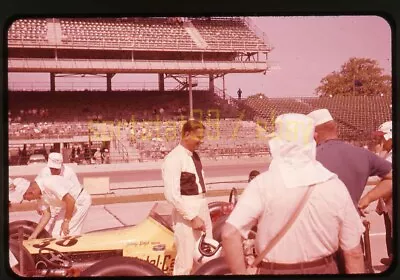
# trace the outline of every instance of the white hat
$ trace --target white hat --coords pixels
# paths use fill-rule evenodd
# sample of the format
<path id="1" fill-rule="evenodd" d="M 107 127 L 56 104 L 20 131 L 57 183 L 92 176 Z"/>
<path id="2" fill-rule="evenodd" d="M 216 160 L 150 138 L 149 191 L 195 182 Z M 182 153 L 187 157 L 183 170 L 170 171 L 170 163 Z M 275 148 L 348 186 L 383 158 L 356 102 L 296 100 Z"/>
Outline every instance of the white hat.
<path id="1" fill-rule="evenodd" d="M 278 116 L 275 122 L 276 129 L 275 136 L 269 140 L 269 145 L 272 157 L 272 160 L 269 168 L 270 172 L 276 174 L 282 178 L 285 187 L 289 188 L 302 187 L 324 182 L 337 175 L 331 172 L 320 164 L 316 159 L 316 144 L 314 138 L 314 122 L 312 118 L 302 114 L 289 113 Z"/>
<path id="2" fill-rule="evenodd" d="M 379 126 L 378 131 L 384 133 L 384 135 L 383 135 L 386 141 L 387 140 L 392 139 L 392 121 L 387 121 Z"/>
<path id="3" fill-rule="evenodd" d="M 48 161 L 47 165 L 50 169 L 51 168 L 61 169 L 63 161 L 63 156 L 59 153 L 58 153 L 52 152 L 54 153 L 50 153 L 48 157 Z"/>
<path id="4" fill-rule="evenodd" d="M 317 126 L 323 124 L 329 121 L 332 121 L 333 119 L 330 113 L 327 109 L 318 109 L 320 110 L 315 110 L 309 113 L 307 116 L 313 119 L 316 127 Z"/>
<path id="5" fill-rule="evenodd" d="M 15 185 L 15 189 L 14 190 L 10 190 L 9 195 L 9 201 L 13 202 L 14 203 L 18 203 L 22 202 L 23 198 L 23 196 L 27 190 L 30 185 L 30 182 L 27 180 L 23 178 L 17 178 L 13 180 L 12 184 Z"/>

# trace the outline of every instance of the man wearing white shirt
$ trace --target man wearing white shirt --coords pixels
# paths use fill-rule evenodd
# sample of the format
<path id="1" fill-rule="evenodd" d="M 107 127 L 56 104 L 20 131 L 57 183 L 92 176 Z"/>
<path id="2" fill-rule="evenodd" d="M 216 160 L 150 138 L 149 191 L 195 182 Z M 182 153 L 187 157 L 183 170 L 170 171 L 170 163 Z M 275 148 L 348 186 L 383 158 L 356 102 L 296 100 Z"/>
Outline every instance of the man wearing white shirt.
<path id="1" fill-rule="evenodd" d="M 164 184 L 164 192 L 166 200 L 173 206 L 172 218 L 173 222 L 175 243 L 177 251 L 173 274 L 176 275 L 189 275 L 193 266 L 193 255 L 196 242 L 200 237 L 202 232 L 206 232 L 207 237 L 212 238 L 212 225 L 207 201 L 205 196 L 206 190 L 204 182 L 204 172 L 202 168 L 200 159 L 195 150 L 203 143 L 205 126 L 200 122 L 195 120 L 189 120 L 183 125 L 181 142 L 166 156 L 162 165 L 162 176 Z"/>
<path id="2" fill-rule="evenodd" d="M 82 229 L 84 220 L 86 219 L 91 203 L 91 198 L 89 193 L 84 189 L 73 184 L 70 180 L 58 175 L 52 175 L 48 177 L 38 178 L 34 181 L 30 182 L 26 180 L 19 181 L 16 185 L 17 194 L 22 194 L 19 200 L 25 199 L 29 201 L 34 200 L 40 200 L 40 208 L 43 213 L 37 227 L 28 239 L 34 239 L 43 229 L 49 221 L 51 216 L 51 208 L 58 207 L 62 208 L 55 218 L 55 224 L 51 233 L 53 237 L 57 237 L 69 235 L 79 235 Z"/>
<path id="3" fill-rule="evenodd" d="M 36 179 L 40 178 L 47 177 L 54 175 L 59 175 L 69 180 L 74 184 L 75 188 L 80 188 L 81 185 L 75 172 L 72 168 L 64 164 L 63 163 L 63 157 L 61 153 L 53 152 L 49 154 L 47 166 L 42 168 L 36 178 Z M 49 221 L 46 226 L 46 230 L 51 233 L 55 224 L 55 218 L 59 213 L 62 209 L 59 207 L 52 207 L 51 212 L 51 216 Z M 37 210 L 39 214 L 42 214 L 41 210 Z"/>
<path id="4" fill-rule="evenodd" d="M 243 251 L 242 240 L 247 237 L 250 230 L 255 224 L 258 228 L 254 246 L 259 255 L 286 224 L 304 196 L 312 187 L 310 195 L 299 215 L 288 231 L 281 235 L 281 239 L 276 244 L 263 258 L 262 262 L 258 266 L 260 274 L 338 274 L 338 269 L 335 254 L 340 247 L 343 251 L 347 273 L 361 273 L 365 271 L 360 239 L 364 229 L 363 225 L 345 185 L 338 179 L 337 175 L 328 170 L 316 160 L 316 144 L 313 138 L 314 132 L 314 123 L 312 119 L 302 114 L 283 114 L 276 119 L 276 132 L 269 142 L 272 158 L 269 170 L 260 174 L 249 183 L 226 222 L 222 232 L 222 241 L 226 260 L 233 274 L 248 274 Z"/>
<path id="5" fill-rule="evenodd" d="M 380 262 L 388 266 L 391 264 L 393 257 L 392 239 L 393 233 L 393 221 L 392 215 L 393 211 L 392 192 L 392 183 L 389 184 L 382 184 L 378 185 L 361 198 L 358 205 L 360 209 L 365 209 L 371 203 L 376 200 L 378 200 L 377 210 L 376 211 L 379 215 L 383 214 L 384 218 L 386 233 L 386 243 L 388 258 L 382 258 Z M 378 130 L 374 133 L 378 138 L 380 140 L 377 146 L 377 153 L 381 158 L 385 159 L 390 163 L 392 163 L 392 121 L 387 121 L 379 126 Z"/>

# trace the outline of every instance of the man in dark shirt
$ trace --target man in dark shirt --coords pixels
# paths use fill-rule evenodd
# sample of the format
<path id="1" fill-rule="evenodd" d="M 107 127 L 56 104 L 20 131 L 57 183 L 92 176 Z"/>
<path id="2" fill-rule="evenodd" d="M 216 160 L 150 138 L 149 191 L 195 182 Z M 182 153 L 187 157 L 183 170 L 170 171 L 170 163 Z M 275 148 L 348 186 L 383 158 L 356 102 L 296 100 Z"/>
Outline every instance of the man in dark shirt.
<path id="1" fill-rule="evenodd" d="M 382 180 L 376 185 L 387 184 L 392 184 L 392 166 L 389 162 L 366 149 L 354 146 L 338 139 L 338 131 L 336 123 L 327 109 L 320 109 L 309 113 L 308 116 L 314 119 L 315 125 L 315 139 L 317 143 L 317 150 L 316 159 L 320 162 L 329 170 L 337 174 L 339 178 L 346 186 L 350 194 L 356 208 L 370 176 L 379 176 Z"/>
<path id="2" fill-rule="evenodd" d="M 354 146 L 338 139 L 338 131 L 336 123 L 327 109 L 319 109 L 308 114 L 308 116 L 314 119 L 315 127 L 315 132 L 314 137 L 317 144 L 316 159 L 324 165 L 330 171 L 337 174 L 340 180 L 344 183 L 348 190 L 355 206 L 362 211 L 362 207 L 359 207 L 359 201 L 370 176 L 379 176 L 381 179 L 374 188 L 381 189 L 391 187 L 392 183 L 392 164 L 379 156 L 364 148 Z M 387 244 L 389 257 L 391 250 L 391 244 Z"/>

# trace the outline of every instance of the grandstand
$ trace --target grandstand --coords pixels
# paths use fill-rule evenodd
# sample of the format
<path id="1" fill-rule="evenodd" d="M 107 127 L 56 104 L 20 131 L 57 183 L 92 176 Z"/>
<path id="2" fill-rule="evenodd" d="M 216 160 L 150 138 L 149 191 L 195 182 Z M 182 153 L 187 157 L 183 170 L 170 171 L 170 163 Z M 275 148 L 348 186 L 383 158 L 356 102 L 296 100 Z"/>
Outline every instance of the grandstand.
<path id="1" fill-rule="evenodd" d="M 314 110 L 322 108 L 327 108 L 338 123 L 340 137 L 347 141 L 357 142 L 362 146 L 371 138 L 371 132 L 376 130 L 381 123 L 392 119 L 391 96 L 346 96 L 324 97 L 281 98 L 267 98 L 262 95 L 255 95 L 246 99 L 242 107 L 250 112 L 247 117 L 264 124 L 268 132 L 273 130 L 273 121 L 275 117 L 281 114 L 290 112 L 307 114 Z"/>
<path id="2" fill-rule="evenodd" d="M 236 118 L 239 114 L 238 109 L 225 93 L 225 88 L 219 89 L 214 86 L 214 79 L 222 78 L 229 73 L 261 73 L 269 70 L 268 57 L 271 47 L 265 35 L 247 18 L 226 18 L 222 17 L 200 18 L 69 18 L 23 19 L 14 21 L 8 31 L 8 72 L 49 72 L 49 92 L 30 90 L 35 92 L 16 91 L 9 88 L 9 142 L 15 149 L 23 144 L 42 145 L 46 149 L 55 144 L 55 150 L 68 150 L 73 145 L 91 144 L 110 148 L 112 161 L 146 160 L 155 157 L 145 151 L 160 149 L 156 140 L 150 146 L 137 139 L 132 139 L 132 133 L 123 137 L 121 131 L 133 131 L 132 123 L 154 121 L 147 130 L 151 132 L 158 121 L 179 120 L 190 117 L 203 118 Z M 106 77 L 106 92 L 57 91 L 56 78 L 67 74 L 81 74 L 102 75 Z M 112 77 L 119 73 L 153 73 L 158 75 L 158 91 L 112 91 Z M 231 141 L 225 136 L 232 133 L 224 131 L 221 135 L 229 141 L 215 143 L 222 155 L 244 143 L 238 141 Z M 196 90 L 197 83 L 192 80 L 201 76 L 209 78 L 209 89 Z M 173 79 L 177 85 L 173 90 L 165 90 L 164 81 L 168 79 Z M 97 129 L 93 122 L 108 122 L 106 129 Z M 174 143 L 163 143 L 164 150 Z M 233 126 L 225 123 L 224 128 Z M 207 144 L 209 150 L 214 144 Z"/>
<path id="3" fill-rule="evenodd" d="M 10 152 L 19 163 L 17 151 L 25 145 L 32 151 L 39 148 L 49 151 L 51 147 L 65 154 L 65 160 L 74 145 L 93 149 L 97 147 L 110 149 L 112 162 L 121 162 L 155 160 L 162 158 L 179 140 L 179 132 L 182 120 L 192 117 L 203 120 L 208 128 L 206 140 L 201 149 L 202 156 L 211 158 L 266 155 L 268 151 L 266 133 L 273 131 L 273 121 L 277 115 L 290 112 L 305 113 L 321 108 L 328 108 L 339 125 L 340 137 L 347 141 L 367 142 L 371 131 L 375 130 L 381 122 L 391 119 L 391 97 L 371 96 L 356 96 L 305 98 L 267 98 L 261 94 L 239 101 L 227 96 L 224 88 L 220 89 L 214 86 L 214 79 L 222 78 L 229 73 L 261 73 L 269 70 L 268 54 L 272 49 L 267 37 L 246 18 L 209 17 L 204 18 L 79 18 L 20 19 L 10 26 L 8 34 L 8 72 L 49 72 L 49 91 L 29 89 L 29 92 L 9 89 L 9 128 Z M 83 74 L 106 75 L 105 91 L 64 91 L 57 90 L 56 78 L 68 74 Z M 112 90 L 112 77 L 119 73 L 153 73 L 158 75 L 158 90 Z M 197 77 L 209 78 L 209 87 L 198 89 L 196 82 L 191 81 Z M 166 79 L 171 79 L 177 84 L 173 89 L 165 90 Z"/>

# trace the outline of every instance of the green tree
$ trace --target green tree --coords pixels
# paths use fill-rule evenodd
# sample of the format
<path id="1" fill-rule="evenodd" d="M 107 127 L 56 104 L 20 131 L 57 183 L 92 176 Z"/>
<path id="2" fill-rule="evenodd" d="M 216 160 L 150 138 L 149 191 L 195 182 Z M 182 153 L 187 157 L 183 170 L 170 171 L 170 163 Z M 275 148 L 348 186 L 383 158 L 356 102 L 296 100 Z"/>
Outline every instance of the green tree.
<path id="1" fill-rule="evenodd" d="M 340 71 L 335 71 L 329 74 L 321 80 L 321 85 L 316 88 L 315 94 L 321 96 L 358 95 L 356 96 L 374 95 L 378 95 L 382 94 L 387 95 L 392 95 L 391 75 L 383 75 L 383 69 L 379 67 L 378 61 L 366 58 L 351 58 L 346 63 L 342 65 Z"/>

